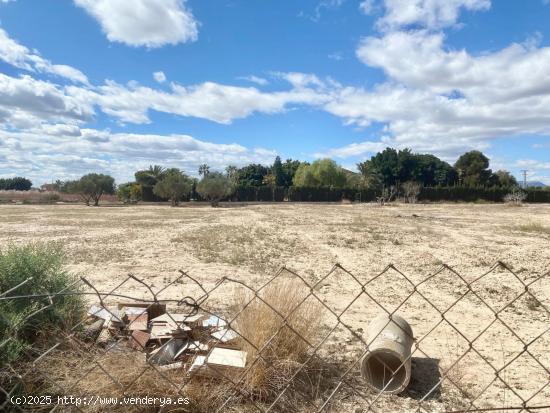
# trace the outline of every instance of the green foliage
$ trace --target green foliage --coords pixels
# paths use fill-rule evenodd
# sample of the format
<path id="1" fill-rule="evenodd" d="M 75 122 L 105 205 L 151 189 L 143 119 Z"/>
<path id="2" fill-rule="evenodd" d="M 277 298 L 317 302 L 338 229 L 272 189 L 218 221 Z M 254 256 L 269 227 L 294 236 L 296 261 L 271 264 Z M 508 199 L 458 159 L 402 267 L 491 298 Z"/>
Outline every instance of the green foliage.
<path id="1" fill-rule="evenodd" d="M 13 178 L 0 178 L 0 190 L 8 190 L 27 191 L 31 189 L 32 185 L 31 181 L 23 177 L 15 177 Z"/>
<path id="2" fill-rule="evenodd" d="M 119 200 L 126 204 L 135 204 L 142 200 L 142 189 L 140 184 L 135 182 L 130 182 L 119 185 L 117 189 L 117 195 Z"/>
<path id="3" fill-rule="evenodd" d="M 152 187 L 165 176 L 165 170 L 162 166 L 156 165 L 152 165 L 146 170 L 142 170 L 135 172 L 135 176 L 136 182 L 143 186 L 148 187 Z"/>
<path id="4" fill-rule="evenodd" d="M 516 179 L 510 172 L 502 170 L 498 170 L 494 175 L 495 176 L 497 185 L 501 187 L 514 189 L 514 188 L 518 187 L 518 183 Z"/>
<path id="5" fill-rule="evenodd" d="M 108 175 L 94 173 L 90 173 L 80 178 L 79 180 L 66 182 L 64 186 L 66 191 L 69 193 L 78 194 L 83 201 L 89 206 L 92 200 L 97 207 L 103 194 L 114 194 L 115 192 L 114 178 Z"/>
<path id="6" fill-rule="evenodd" d="M 269 169 L 263 165 L 259 164 L 251 164 L 239 169 L 237 173 L 237 182 L 236 182 L 238 186 L 262 186 L 263 184 L 264 177 L 269 173 Z"/>
<path id="7" fill-rule="evenodd" d="M 201 181 L 197 184 L 197 192 L 204 198 L 212 202 L 212 206 L 216 206 L 220 200 L 230 195 L 233 191 L 233 187 L 229 178 L 223 174 L 217 172 L 213 172 L 203 176 Z"/>
<path id="8" fill-rule="evenodd" d="M 210 171 L 210 167 L 206 164 L 201 164 L 198 170 L 199 176 L 204 176 L 208 175 Z"/>
<path id="9" fill-rule="evenodd" d="M 282 186 L 287 187 L 292 186 L 294 177 L 296 173 L 302 162 L 297 160 L 287 159 L 282 165 L 283 177 L 283 181 Z M 306 165 L 309 163 L 305 163 Z"/>
<path id="10" fill-rule="evenodd" d="M 228 165 L 225 170 L 227 176 L 234 185 L 238 184 L 237 183 L 238 175 L 238 169 L 237 167 L 233 165 Z"/>
<path id="11" fill-rule="evenodd" d="M 59 330 L 68 330 L 77 324 L 84 315 L 84 302 L 80 296 L 70 294 L 79 292 L 79 288 L 73 284 L 77 280 L 63 269 L 63 253 L 59 246 L 54 244 L 32 244 L 25 246 L 9 246 L 0 250 L 0 292 L 6 292 L 28 280 L 26 283 L 8 293 L 7 297 L 24 296 L 53 293 L 64 291 L 64 295 L 51 295 L 51 303 L 48 297 L 39 297 L 4 300 L 0 301 L 0 343 L 5 343 L 0 352 L 0 365 L 17 361 L 26 349 L 32 346 L 37 346 L 46 341 Z"/>
<path id="12" fill-rule="evenodd" d="M 275 160 L 271 169 L 271 174 L 273 177 L 272 182 L 273 180 L 273 184 L 270 186 L 284 186 L 285 180 L 284 172 L 283 167 L 281 160 L 279 156 L 278 155 L 275 159 Z"/>
<path id="13" fill-rule="evenodd" d="M 426 186 L 439 186 L 451 185 L 455 183 L 457 178 L 456 173 L 452 166 L 436 157 L 429 154 L 414 154 L 408 149 L 398 151 L 392 148 L 387 148 L 383 151 L 378 153 L 369 160 L 358 164 L 358 168 L 371 186 L 372 187 L 387 187 L 408 181 L 413 181 L 418 182 Z"/>
<path id="14" fill-rule="evenodd" d="M 178 169 L 173 168 L 166 171 L 163 178 L 154 186 L 153 191 L 156 195 L 170 200 L 173 207 L 174 206 L 178 205 L 179 201 L 192 190 L 193 182 L 188 176 Z"/>
<path id="15" fill-rule="evenodd" d="M 456 162 L 454 166 L 459 176 L 459 178 L 462 184 L 468 187 L 472 187 L 488 185 L 492 173 L 490 169 L 488 169 L 489 165 L 489 160 L 483 153 L 474 150 L 461 155 Z"/>
<path id="16" fill-rule="evenodd" d="M 322 187 L 341 188 L 346 186 L 347 182 L 347 175 L 344 169 L 337 165 L 335 161 L 327 158 L 315 161 L 310 165 L 303 164 L 299 166 L 294 177 L 294 185 L 300 187 Z"/>

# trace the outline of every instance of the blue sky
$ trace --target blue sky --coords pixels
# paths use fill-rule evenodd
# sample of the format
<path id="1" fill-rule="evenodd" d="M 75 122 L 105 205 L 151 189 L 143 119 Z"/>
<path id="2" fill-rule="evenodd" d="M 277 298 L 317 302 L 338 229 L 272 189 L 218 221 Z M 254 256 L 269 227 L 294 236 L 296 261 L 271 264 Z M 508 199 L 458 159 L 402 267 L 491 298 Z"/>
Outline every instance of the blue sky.
<path id="1" fill-rule="evenodd" d="M 435 154 L 452 163 L 466 150 L 480 149 L 490 157 L 492 169 L 509 169 L 519 178 L 521 169 L 529 169 L 529 180 L 550 181 L 550 0 L 306 0 L 302 1 L 186 0 L 0 0 L 0 176 L 28 175 L 36 184 L 76 177 L 88 172 L 110 173 L 120 182 L 131 179 L 134 171 L 152 164 L 179 167 L 194 175 L 200 162 L 220 170 L 229 164 L 271 163 L 275 156 L 308 160 L 328 156 L 349 168 L 387 146 Z"/>

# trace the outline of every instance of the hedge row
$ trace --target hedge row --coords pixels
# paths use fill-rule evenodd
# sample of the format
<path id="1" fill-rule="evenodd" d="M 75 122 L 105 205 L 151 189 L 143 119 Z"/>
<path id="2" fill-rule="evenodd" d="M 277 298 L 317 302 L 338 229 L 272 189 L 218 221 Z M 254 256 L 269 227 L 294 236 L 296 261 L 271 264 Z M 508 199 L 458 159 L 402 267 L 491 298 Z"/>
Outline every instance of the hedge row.
<path id="1" fill-rule="evenodd" d="M 340 202 L 345 199 L 360 202 L 372 202 L 376 201 L 378 193 L 372 190 L 361 190 L 349 188 L 338 189 L 324 188 L 289 187 L 251 187 L 238 187 L 232 196 L 224 201 L 243 202 L 281 202 L 285 201 L 296 202 Z M 474 202 L 479 201 L 502 202 L 504 197 L 511 190 L 500 188 L 472 188 L 457 186 L 453 187 L 423 187 L 418 197 L 419 201 L 437 202 L 441 201 L 462 202 Z M 550 203 L 550 190 L 530 189 L 528 193 L 527 202 L 540 203 Z M 163 201 L 150 191 L 143 191 L 143 201 Z M 184 198 L 184 202 L 191 198 L 201 201 L 201 197 L 196 193 Z"/>

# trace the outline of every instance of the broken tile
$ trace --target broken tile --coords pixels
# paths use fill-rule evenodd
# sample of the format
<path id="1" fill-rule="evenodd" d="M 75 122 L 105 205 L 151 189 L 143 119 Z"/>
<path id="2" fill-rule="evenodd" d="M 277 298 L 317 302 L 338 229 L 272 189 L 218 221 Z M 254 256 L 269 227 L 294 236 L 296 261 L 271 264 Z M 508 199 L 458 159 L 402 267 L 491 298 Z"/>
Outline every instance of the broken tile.
<path id="1" fill-rule="evenodd" d="M 151 336 L 148 332 L 136 330 L 134 332 L 133 330 L 129 341 L 130 348 L 131 347 L 138 350 L 144 350 L 147 344 L 151 337 Z"/>
<path id="2" fill-rule="evenodd" d="M 225 343 L 235 339 L 239 336 L 238 335 L 234 330 L 228 329 L 223 329 L 210 334 L 212 335 L 211 336 L 219 340 L 220 342 Z"/>

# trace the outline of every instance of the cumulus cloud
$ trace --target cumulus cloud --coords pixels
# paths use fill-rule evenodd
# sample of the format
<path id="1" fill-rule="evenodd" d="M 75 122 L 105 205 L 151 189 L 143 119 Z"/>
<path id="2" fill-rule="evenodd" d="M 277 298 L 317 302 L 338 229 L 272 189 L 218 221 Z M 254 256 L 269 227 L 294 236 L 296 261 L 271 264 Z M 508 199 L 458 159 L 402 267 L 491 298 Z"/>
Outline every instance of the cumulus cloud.
<path id="1" fill-rule="evenodd" d="M 285 91 L 269 92 L 263 92 L 254 87 L 240 87 L 209 82 L 190 86 L 185 86 L 173 83 L 170 91 L 164 91 L 138 85 L 133 83 L 129 85 L 122 85 L 112 81 L 107 81 L 104 85 L 89 89 L 74 87 L 67 87 L 68 93 L 83 104 L 99 106 L 103 112 L 123 122 L 140 124 L 149 122 L 148 112 L 152 110 L 181 116 L 201 118 L 224 124 L 230 124 L 233 120 L 247 117 L 256 112 L 270 114 L 283 112 L 290 105 L 298 105 L 302 104 L 313 105 L 326 101 L 327 97 L 319 93 L 314 89 L 305 87 L 312 82 L 303 80 L 295 83 L 301 87 L 295 87 Z"/>
<path id="2" fill-rule="evenodd" d="M 33 72 L 39 72 L 53 74 L 67 79 L 73 82 L 87 84 L 89 79 L 81 72 L 77 69 L 67 65 L 52 64 L 49 60 L 42 58 L 38 53 L 31 51 L 26 47 L 9 37 L 5 30 L 0 28 L 0 58 L 9 64 L 18 68 Z"/>
<path id="3" fill-rule="evenodd" d="M 384 0 L 385 14 L 378 22 L 378 27 L 384 30 L 393 30 L 402 27 L 417 25 L 432 29 L 438 29 L 456 24 L 456 22 L 462 9 L 474 11 L 490 9 L 491 5 L 491 0 Z"/>
<path id="4" fill-rule="evenodd" d="M 537 169 L 550 170 L 550 162 L 530 159 L 521 159 L 516 162 L 516 166 L 522 168 L 528 168 Z"/>
<path id="5" fill-rule="evenodd" d="M 333 157 L 340 158 L 346 158 L 364 155 L 368 153 L 373 153 L 381 151 L 387 146 L 383 141 L 367 141 L 359 143 L 354 143 L 338 148 L 331 149 L 325 152 L 316 152 L 313 156 L 317 158 L 324 158 L 328 157 L 333 158 Z"/>
<path id="6" fill-rule="evenodd" d="M 153 74 L 154 79 L 159 83 L 162 83 L 166 81 L 166 77 L 164 73 L 165 72 L 159 71 L 155 72 Z"/>
<path id="7" fill-rule="evenodd" d="M 550 47 L 540 47 L 536 36 L 521 44 L 515 43 L 495 52 L 474 55 L 463 49 L 451 49 L 445 43 L 446 37 L 441 28 L 456 23 L 460 9 L 479 10 L 490 8 L 490 2 L 477 0 L 463 1 L 416 0 L 412 1 L 385 0 L 386 12 L 377 25 L 386 29 L 381 35 L 362 38 L 356 51 L 358 58 L 368 66 L 381 69 L 387 75 L 387 80 L 373 88 L 343 87 L 332 93 L 332 99 L 323 107 L 330 113 L 343 118 L 347 124 L 367 127 L 374 124 L 381 127 L 384 142 L 389 146 L 432 152 L 449 159 L 454 159 L 462 152 L 473 149 L 488 150 L 493 139 L 524 134 L 550 134 L 550 113 L 547 109 L 550 104 Z M 352 156 L 364 155 L 375 142 L 368 140 L 328 151 L 336 156 L 348 154 Z M 426 28 L 410 29 L 412 24 Z"/>
<path id="8" fill-rule="evenodd" d="M 118 42 L 136 47 L 143 46 L 151 48 L 161 47 L 168 44 L 176 44 L 196 41 L 198 37 L 198 24 L 190 10 L 186 7 L 185 0 L 74 0 L 76 5 L 83 8 L 100 24 L 103 31 L 111 42 Z"/>
<path id="9" fill-rule="evenodd" d="M 46 136 L 39 131 L 27 131 L 17 132 L 0 130 L 0 158 L 6 158 L 0 167 L 0 176 L 8 174 L 15 170 L 19 173 L 29 177 L 36 183 L 49 182 L 56 179 L 75 178 L 92 171 L 112 174 L 120 182 L 132 180 L 134 169 L 146 168 L 151 164 L 161 164 L 168 166 L 181 168 L 190 174 L 196 175 L 199 165 L 206 162 L 214 169 L 221 170 L 230 163 L 238 166 L 254 162 L 271 163 L 276 155 L 275 151 L 264 148 L 250 148 L 237 144 L 218 144 L 197 139 L 187 135 L 166 135 L 123 133 L 112 133 L 105 130 L 81 129 L 79 139 L 74 137 L 74 131 L 67 134 L 59 133 L 62 128 L 58 128 L 51 134 Z"/>
<path id="10" fill-rule="evenodd" d="M 32 127 L 44 121 L 61 121 L 74 123 L 88 121 L 93 115 L 94 111 L 92 106 L 69 95 L 64 88 L 49 82 L 37 80 L 27 75 L 16 78 L 0 73 L 0 111 L 4 123 L 20 128 Z"/>

